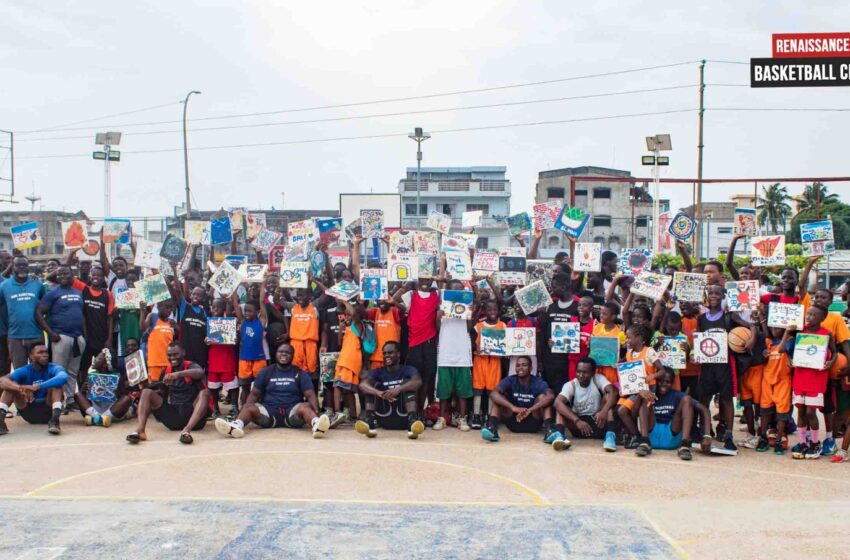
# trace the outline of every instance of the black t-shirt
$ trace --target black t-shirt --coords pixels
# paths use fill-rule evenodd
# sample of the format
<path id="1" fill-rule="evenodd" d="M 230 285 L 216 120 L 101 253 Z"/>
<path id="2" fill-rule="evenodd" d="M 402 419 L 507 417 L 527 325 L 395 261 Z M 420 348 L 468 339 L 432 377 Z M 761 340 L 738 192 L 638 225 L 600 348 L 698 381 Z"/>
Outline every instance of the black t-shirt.
<path id="1" fill-rule="evenodd" d="M 99 290 L 99 294 L 95 295 L 94 291 L 90 287 L 86 286 L 82 291 L 84 307 L 84 316 L 86 328 L 86 345 L 93 350 L 99 350 L 103 348 L 110 333 L 108 328 L 109 308 L 109 292 L 106 290 Z"/>
<path id="2" fill-rule="evenodd" d="M 203 381 L 199 379 L 195 380 L 185 376 L 181 376 L 176 379 L 168 386 L 169 392 L 168 402 L 173 405 L 190 405 L 194 403 L 196 397 L 204 387 Z M 193 369 L 202 369 L 200 365 L 194 362 L 188 361 L 184 361 L 182 365 L 181 371 Z M 172 367 L 170 364 L 166 369 L 165 374 L 172 373 Z"/>
<path id="3" fill-rule="evenodd" d="M 327 352 L 339 352 L 341 349 L 339 338 L 341 319 L 345 314 L 338 311 L 336 305 L 334 305 L 321 311 L 320 315 L 320 319 L 322 326 L 327 325 L 329 331 L 327 339 Z"/>
<path id="4" fill-rule="evenodd" d="M 205 342 L 207 331 L 207 315 L 204 309 L 200 306 L 196 308 L 186 301 L 181 302 L 179 332 L 180 330 L 180 339 L 184 346 L 187 360 L 195 362 L 206 368 L 208 358 L 208 347 Z"/>
<path id="5" fill-rule="evenodd" d="M 562 302 L 558 301 L 553 302 L 546 310 L 546 319 L 542 329 L 543 333 L 538 342 L 538 349 L 541 350 L 544 357 L 549 360 L 556 360 L 564 362 L 568 362 L 568 354 L 553 354 L 550 349 L 548 343 L 552 335 L 552 323 L 565 322 L 572 322 L 573 318 L 578 317 L 578 298 L 573 297 L 573 300 L 564 307 L 561 306 Z"/>

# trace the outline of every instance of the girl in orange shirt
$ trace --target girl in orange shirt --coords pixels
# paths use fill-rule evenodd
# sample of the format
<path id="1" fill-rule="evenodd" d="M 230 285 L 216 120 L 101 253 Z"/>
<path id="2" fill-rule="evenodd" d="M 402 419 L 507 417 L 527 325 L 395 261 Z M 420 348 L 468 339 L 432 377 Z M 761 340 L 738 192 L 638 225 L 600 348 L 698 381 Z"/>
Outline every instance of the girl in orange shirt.
<path id="1" fill-rule="evenodd" d="M 626 330 L 627 342 L 626 362 L 643 361 L 646 379 L 650 392 L 654 388 L 657 372 L 663 369 L 656 352 L 649 344 L 653 333 L 648 326 L 641 324 L 633 324 Z M 631 395 L 620 398 L 618 402 L 617 412 L 623 424 L 626 434 L 625 449 L 636 449 L 640 443 L 636 421 L 642 398 L 638 395 Z"/>
<path id="2" fill-rule="evenodd" d="M 356 409 L 355 394 L 357 394 L 363 362 L 362 339 L 365 329 L 362 319 L 362 310 L 359 305 L 355 306 L 344 300 L 347 326 L 342 337 L 341 348 L 336 366 L 334 382 L 334 415 L 331 421 L 332 428 L 347 420 L 350 414 L 356 415 Z M 344 403 L 345 408 L 341 408 Z"/>
<path id="3" fill-rule="evenodd" d="M 611 300 L 602 305 L 600 312 L 600 321 L 594 325 L 592 333 L 593 337 L 604 337 L 617 338 L 621 347 L 625 342 L 625 332 L 615 322 L 620 312 L 620 306 Z M 619 380 L 616 366 L 597 366 L 597 373 L 605 376 L 608 381 L 619 388 Z"/>
<path id="4" fill-rule="evenodd" d="M 374 326 L 376 341 L 376 351 L 370 357 L 370 369 L 377 369 L 384 366 L 383 355 L 380 350 L 387 341 L 401 342 L 401 321 L 398 309 L 386 300 L 380 300 L 377 306 L 367 310 L 366 320 L 372 321 Z"/>
<path id="5" fill-rule="evenodd" d="M 305 289 L 299 289 L 296 298 L 296 303 L 292 304 L 290 308 L 291 317 L 289 328 L 290 342 L 294 350 L 293 364 L 311 375 L 311 377 L 316 377 L 319 365 L 318 349 L 319 339 L 319 318 L 317 309 L 311 301 L 309 292 Z"/>

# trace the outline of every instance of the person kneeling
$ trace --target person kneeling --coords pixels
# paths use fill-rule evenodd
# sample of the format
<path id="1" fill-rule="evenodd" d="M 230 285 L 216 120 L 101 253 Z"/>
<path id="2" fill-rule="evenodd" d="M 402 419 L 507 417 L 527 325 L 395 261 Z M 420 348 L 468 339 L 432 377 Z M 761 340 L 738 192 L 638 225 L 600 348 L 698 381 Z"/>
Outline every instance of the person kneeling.
<path id="1" fill-rule="evenodd" d="M 76 402 L 87 426 L 98 426 L 109 427 L 114 420 L 122 420 L 132 415 L 131 411 L 133 400 L 129 392 L 129 388 L 126 376 L 114 371 L 111 365 L 111 350 L 105 347 L 94 359 L 92 366 L 79 390 L 74 396 Z"/>
<path id="2" fill-rule="evenodd" d="M 30 424 L 47 424 L 49 434 L 59 435 L 61 431 L 60 422 L 64 399 L 63 387 L 69 378 L 68 374 L 61 366 L 49 362 L 47 347 L 42 343 L 34 343 L 28 351 L 30 363 L 0 378 L 0 436 L 9 432 L 5 420 L 10 405 L 14 403 L 22 418 Z"/>
<path id="3" fill-rule="evenodd" d="M 389 341 L 384 344 L 382 351 L 385 366 L 370 371 L 365 379 L 359 385 L 360 392 L 365 396 L 366 420 L 358 420 L 355 425 L 356 431 L 370 438 L 376 437 L 378 427 L 389 430 L 399 430 L 406 429 L 409 439 L 416 439 L 423 433 L 425 426 L 418 414 L 416 401 L 417 393 L 422 384 L 421 378 L 415 367 L 400 364 L 400 347 L 398 342 Z"/>
<path id="4" fill-rule="evenodd" d="M 211 409 L 210 393 L 203 383 L 204 369 L 196 363 L 184 360 L 185 354 L 183 346 L 178 342 L 172 342 L 167 349 L 167 358 L 169 363 L 160 382 L 154 383 L 142 390 L 138 405 L 138 430 L 130 434 L 126 438 L 129 443 L 136 444 L 147 439 L 145 430 L 147 421 L 151 413 L 160 422 L 173 431 L 181 430 L 179 441 L 185 444 L 193 443 L 192 431 L 202 430 L 205 426 L 207 416 Z"/>
<path id="5" fill-rule="evenodd" d="M 555 451 L 567 448 L 571 445 L 564 432 L 568 428 L 573 437 L 583 439 L 603 439 L 603 449 L 612 453 L 617 450 L 613 422 L 612 412 L 617 402 L 618 392 L 605 376 L 595 373 L 597 367 L 595 359 L 584 357 L 579 360 L 576 369 L 576 378 L 566 383 L 555 400 L 556 420 L 555 430 L 560 434 L 561 438 L 553 435 L 550 439 Z"/>
<path id="6" fill-rule="evenodd" d="M 232 422 L 220 417 L 215 420 L 216 430 L 223 435 L 236 438 L 244 437 L 245 425 L 252 422 L 261 428 L 300 428 L 306 425 L 311 425 L 314 438 L 322 438 L 330 428 L 330 419 L 326 414 L 318 416 L 319 404 L 310 375 L 292 364 L 294 353 L 293 345 L 284 342 L 277 349 L 275 356 L 275 364 L 264 368 L 260 371 L 247 398 L 246 402 L 239 412 L 237 419 Z"/>
<path id="7" fill-rule="evenodd" d="M 694 424 L 694 413 L 697 409 L 702 416 L 702 426 L 710 426 L 710 415 L 708 409 L 684 393 L 672 389 L 674 374 L 668 370 L 664 370 L 657 379 L 655 392 L 641 391 L 642 402 L 639 411 L 639 424 L 641 440 L 635 451 L 638 456 L 642 457 L 650 454 L 653 448 L 668 450 L 678 449 L 678 457 L 683 460 L 692 460 L 690 435 Z M 705 453 L 711 453 L 711 435 L 705 434 L 701 442 L 701 450 Z"/>
<path id="8" fill-rule="evenodd" d="M 531 359 L 527 356 L 520 356 L 515 363 L 516 375 L 511 375 L 502 380 L 490 394 L 491 405 L 489 418 L 481 431 L 481 437 L 487 441 L 498 442 L 500 438 L 498 431 L 498 421 L 503 420 L 510 431 L 516 433 L 537 433 L 545 422 L 550 424 L 552 415 L 551 406 L 554 399 L 554 395 L 547 383 L 538 377 L 531 375 Z"/>

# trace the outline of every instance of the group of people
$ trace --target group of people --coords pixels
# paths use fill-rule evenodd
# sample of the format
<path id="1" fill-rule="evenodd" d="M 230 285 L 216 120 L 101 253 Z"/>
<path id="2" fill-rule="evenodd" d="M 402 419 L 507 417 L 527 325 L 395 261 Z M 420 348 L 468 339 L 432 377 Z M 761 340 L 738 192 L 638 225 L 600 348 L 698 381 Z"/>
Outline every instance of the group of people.
<path id="1" fill-rule="evenodd" d="M 116 308 L 113 295 L 134 287 L 144 273 L 119 256 L 109 260 L 104 250 L 99 262 L 79 261 L 72 250 L 65 262 L 51 261 L 40 278 L 31 273 L 27 256 L 0 251 L 0 369 L 0 434 L 6 434 L 14 411 L 29 424 L 47 424 L 50 434 L 60 434 L 62 415 L 78 409 L 86 426 L 108 426 L 122 420 L 136 425 L 125 438 L 133 445 L 146 441 L 150 415 L 190 445 L 209 420 L 223 436 L 240 438 L 253 428 L 309 428 L 316 439 L 348 424 L 369 439 L 383 430 L 403 430 L 414 440 L 428 429 L 478 430 L 484 441 L 499 442 L 501 426 L 514 433 L 537 434 L 556 451 L 568 450 L 572 439 L 598 439 L 609 453 L 623 447 L 643 457 L 658 449 L 673 450 L 682 460 L 692 460 L 692 449 L 734 454 L 740 446 L 784 455 L 794 432 L 798 441 L 790 449 L 793 458 L 847 460 L 847 420 L 850 403 L 850 333 L 843 315 L 828 310 L 835 295 L 828 289 L 809 290 L 815 257 L 800 271 L 790 266 L 774 272 L 747 266 L 737 269 L 733 261 L 735 238 L 725 260 L 693 264 L 683 243 L 678 244 L 685 270 L 706 275 L 703 302 L 678 301 L 668 290 L 658 301 L 631 292 L 632 277 L 618 274 L 618 254 L 605 250 L 598 272 L 575 272 L 567 252 L 556 255 L 547 288 L 554 303 L 528 314 L 516 300 L 514 286 L 500 286 L 497 274 L 462 282 L 447 273 L 445 258 L 434 277 L 390 284 L 388 296 L 376 301 L 331 296 L 327 292 L 336 282 L 359 282 L 362 237 L 352 238 L 348 263 L 332 263 L 324 245 L 314 246 L 307 288 L 286 289 L 272 270 L 260 282 L 245 282 L 230 294 L 220 294 L 206 282 L 211 272 L 196 263 L 167 278 L 170 299 L 136 309 Z M 773 302 L 805 306 L 804 332 L 828 336 L 828 353 L 823 369 L 793 366 L 796 327 L 768 327 L 769 304 Z M 742 328 L 749 331 L 744 347 L 730 352 L 724 363 L 696 363 L 691 352 L 695 333 Z M 590 343 L 599 337 L 616 338 L 620 362 L 643 362 L 645 389 L 625 394 L 615 366 L 596 364 Z M 533 328 L 537 347 L 528 355 L 505 357 L 481 352 L 482 329 Z M 726 279 L 760 281 L 760 305 L 737 312 L 728 311 Z M 471 320 L 446 316 L 440 307 L 441 289 L 473 291 Z M 688 339 L 686 367 L 677 370 L 662 364 L 658 351 L 665 337 L 684 336 Z M 554 350 L 553 331 L 561 323 L 579 323 L 580 351 L 564 354 Z M 214 317 L 236 317 L 238 337 L 235 344 L 221 344 L 208 336 L 208 320 Z M 143 354 L 149 379 L 130 386 L 126 357 Z M 743 438 L 735 439 L 735 395 L 742 410 Z M 533 232 L 527 256 L 535 259 L 542 232 Z M 676 269 L 657 271 L 672 276 Z"/>

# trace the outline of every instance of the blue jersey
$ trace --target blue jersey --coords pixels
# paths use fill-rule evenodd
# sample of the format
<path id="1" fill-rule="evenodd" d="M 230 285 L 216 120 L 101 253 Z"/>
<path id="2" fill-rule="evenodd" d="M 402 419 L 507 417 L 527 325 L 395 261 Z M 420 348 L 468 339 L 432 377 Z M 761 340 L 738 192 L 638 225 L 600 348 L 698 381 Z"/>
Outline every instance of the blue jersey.
<path id="1" fill-rule="evenodd" d="M 498 388 L 501 393 L 512 405 L 523 408 L 530 408 L 534 403 L 538 396 L 546 393 L 549 389 L 546 382 L 536 376 L 528 376 L 526 379 L 528 380 L 527 384 L 522 384 L 517 375 L 509 375 L 499 383 Z"/>
<path id="2" fill-rule="evenodd" d="M 32 364 L 28 364 L 11 372 L 10 377 L 15 382 L 20 385 L 28 385 L 39 384 L 39 389 L 34 395 L 34 399 L 36 403 L 43 403 L 46 399 L 48 389 L 56 387 L 61 387 L 68 381 L 68 374 L 59 364 L 48 363 L 46 367 L 42 369 L 38 369 Z"/>
<path id="3" fill-rule="evenodd" d="M 13 277 L 4 281 L 0 287 L 0 299 L 6 309 L 8 320 L 8 337 L 12 339 L 32 339 L 41 338 L 43 334 L 35 319 L 35 314 L 38 302 L 43 296 L 45 292 L 44 286 L 39 280 L 29 277 L 22 283 Z"/>
<path id="4" fill-rule="evenodd" d="M 288 411 L 295 405 L 304 401 L 304 394 L 314 389 L 310 376 L 299 368 L 295 366 L 282 367 L 276 364 L 262 369 L 254 382 L 254 388 L 263 393 L 261 402 L 270 412 L 274 412 L 281 408 Z"/>
<path id="5" fill-rule="evenodd" d="M 253 361 L 266 359 L 264 344 L 264 330 L 260 319 L 256 319 L 252 321 L 243 321 L 240 330 L 240 342 L 239 359 Z"/>

